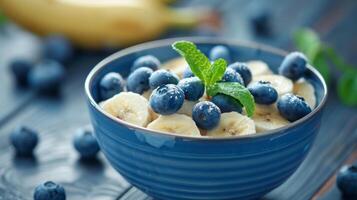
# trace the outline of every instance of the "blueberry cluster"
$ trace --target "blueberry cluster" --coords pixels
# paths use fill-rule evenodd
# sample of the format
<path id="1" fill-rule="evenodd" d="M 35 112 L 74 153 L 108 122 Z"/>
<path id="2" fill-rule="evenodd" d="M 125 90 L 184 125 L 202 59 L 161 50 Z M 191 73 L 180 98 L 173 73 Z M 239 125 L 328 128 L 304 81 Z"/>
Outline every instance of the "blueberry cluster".
<path id="1" fill-rule="evenodd" d="M 10 64 L 10 69 L 15 79 L 18 86 L 23 87 L 29 87 L 43 94 L 58 94 L 61 84 L 65 76 L 65 70 L 63 64 L 65 64 L 72 58 L 73 54 L 73 48 L 70 42 L 65 38 L 61 36 L 57 35 L 47 36 L 43 41 L 42 52 L 42 59 L 37 62 L 32 62 L 28 60 L 21 58 L 14 59 Z"/>
<path id="2" fill-rule="evenodd" d="M 205 91 L 205 87 L 201 80 L 195 76 L 189 67 L 184 70 L 180 80 L 177 74 L 165 69 L 159 69 L 161 63 L 157 58 L 151 55 L 148 55 L 137 58 L 134 62 L 131 68 L 131 72 L 127 78 L 126 87 L 124 87 L 124 81 L 120 74 L 112 72 L 104 76 L 100 82 L 99 92 L 103 101 L 122 91 L 127 91 L 140 94 L 152 90 L 149 102 L 151 109 L 156 113 L 162 115 L 170 115 L 178 112 L 183 105 L 185 100 L 197 103 L 192 110 L 192 118 L 200 129 L 212 129 L 218 124 L 221 112 L 229 112 L 233 111 L 242 112 L 242 106 L 238 101 L 231 97 L 223 94 L 219 94 L 215 96 L 209 101 L 199 101 L 204 95 Z M 237 82 L 243 85 L 248 84 L 252 78 L 250 71 L 244 63 L 234 63 L 226 70 L 220 82 Z M 210 52 L 210 59 L 214 60 L 218 58 L 223 58 L 227 60 L 231 60 L 231 56 L 228 48 L 224 46 L 216 46 Z"/>
<path id="3" fill-rule="evenodd" d="M 159 59 L 152 55 L 146 55 L 140 57 L 133 61 L 131 68 L 131 72 L 127 78 L 126 83 L 120 74 L 113 72 L 106 74 L 101 80 L 99 86 L 99 92 L 101 96 L 101 100 L 106 100 L 123 91 L 133 92 L 143 95 L 144 93 L 151 92 L 149 103 L 151 109 L 156 113 L 162 115 L 171 115 L 178 112 L 183 106 L 185 101 L 190 101 L 195 103 L 192 109 L 192 118 L 199 129 L 208 130 L 215 128 L 219 123 L 221 113 L 232 112 L 243 113 L 243 106 L 239 101 L 228 95 L 219 93 L 215 96 L 209 97 L 205 95 L 205 84 L 197 77 L 196 77 L 189 67 L 185 68 L 179 76 L 171 71 L 166 69 L 161 69 L 161 63 Z M 246 63 L 238 62 L 232 62 L 233 59 L 227 46 L 220 45 L 212 48 L 209 53 L 209 57 L 212 61 L 222 57 L 230 63 L 220 81 L 221 82 L 236 82 L 247 87 L 257 104 L 270 105 L 277 103 L 277 108 L 282 116 L 291 122 L 301 118 L 311 112 L 311 109 L 303 98 L 290 93 L 280 96 L 272 83 L 263 80 L 252 82 L 253 78 L 252 72 Z M 306 70 L 307 59 L 300 53 L 294 52 L 286 56 L 279 69 L 280 74 L 292 80 L 297 80 L 303 76 Z"/>

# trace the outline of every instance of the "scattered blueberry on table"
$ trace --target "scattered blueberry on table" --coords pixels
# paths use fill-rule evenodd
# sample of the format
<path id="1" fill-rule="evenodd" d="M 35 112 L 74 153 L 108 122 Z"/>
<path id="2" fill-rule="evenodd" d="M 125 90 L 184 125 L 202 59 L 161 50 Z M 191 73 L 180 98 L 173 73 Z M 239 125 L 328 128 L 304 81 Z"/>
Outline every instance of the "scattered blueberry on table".
<path id="1" fill-rule="evenodd" d="M 258 81 L 258 82 L 251 84 L 248 88 L 250 92 L 254 97 L 255 102 L 259 104 L 263 104 L 267 105 L 272 104 L 277 101 L 278 97 L 278 93 L 277 92 L 270 83 L 271 82 L 263 81 Z"/>
<path id="2" fill-rule="evenodd" d="M 59 35 L 51 35 L 44 38 L 43 51 L 44 58 L 54 60 L 61 63 L 65 63 L 67 62 L 73 57 L 74 51 L 73 47 L 71 43 L 68 39 L 63 36 Z"/>
<path id="3" fill-rule="evenodd" d="M 218 106 L 217 107 L 214 103 L 207 101 L 203 101 L 198 103 L 193 107 L 192 117 L 193 119 L 196 123 L 198 127 L 203 129 L 208 130 L 212 129 L 217 126 L 220 120 L 221 112 Z"/>
<path id="4" fill-rule="evenodd" d="M 179 81 L 179 82 L 177 86 L 183 90 L 185 95 L 185 99 L 186 99 L 190 101 L 196 101 L 203 96 L 205 90 L 204 85 L 200 79 L 196 77 L 193 77 L 189 78 L 185 78 Z"/>
<path id="5" fill-rule="evenodd" d="M 251 82 L 252 78 L 252 74 L 246 63 L 238 62 L 236 62 L 229 65 L 228 68 L 230 68 L 234 70 L 241 75 L 242 78 L 244 82 L 245 87 L 246 86 Z"/>
<path id="6" fill-rule="evenodd" d="M 127 90 L 133 92 L 140 94 L 141 94 L 145 91 L 150 89 L 149 82 L 149 78 L 153 72 L 154 71 L 150 68 L 146 67 L 140 67 L 135 70 L 128 76 L 127 81 Z"/>
<path id="7" fill-rule="evenodd" d="M 81 128 L 75 133 L 73 143 L 74 147 L 83 159 L 94 159 L 100 150 L 100 148 L 96 139 L 91 131 L 84 128 Z"/>
<path id="8" fill-rule="evenodd" d="M 13 146 L 15 150 L 17 155 L 22 156 L 33 156 L 33 152 L 39 141 L 38 133 L 35 131 L 25 126 L 20 126 L 16 128 L 10 133 L 10 141 Z"/>
<path id="9" fill-rule="evenodd" d="M 35 188 L 34 196 L 34 200 L 64 200 L 66 199 L 66 195 L 65 190 L 62 186 L 51 181 L 48 181 L 39 185 Z"/>
<path id="10" fill-rule="evenodd" d="M 65 70 L 63 66 L 59 62 L 52 60 L 42 60 L 40 63 L 36 64 L 32 70 L 30 72 L 28 77 L 28 81 L 30 86 L 37 91 L 44 94 L 56 94 L 59 92 L 60 86 L 61 86 L 65 76 Z"/>
<path id="11" fill-rule="evenodd" d="M 99 84 L 100 90 L 100 95 L 102 99 L 103 100 L 104 100 L 108 99 L 117 94 L 123 91 L 124 91 L 125 85 L 124 79 L 122 77 L 119 73 L 111 72 L 107 74 L 106 74 L 101 80 Z"/>
<path id="12" fill-rule="evenodd" d="M 27 86 L 28 84 L 28 75 L 31 70 L 32 70 L 33 66 L 32 62 L 29 61 L 24 59 L 18 58 L 19 59 L 14 59 L 10 64 L 10 71 L 12 72 L 14 79 L 15 77 L 16 83 L 20 86 Z"/>
<path id="13" fill-rule="evenodd" d="M 217 105 L 222 113 L 231 112 L 233 111 L 241 113 L 242 111 L 242 107 L 243 107 L 241 103 L 235 99 L 227 95 L 222 94 L 218 94 L 214 96 L 213 96 L 211 100 L 215 105 Z"/>
<path id="14" fill-rule="evenodd" d="M 216 60 L 220 58 L 224 59 L 228 63 L 232 62 L 231 61 L 231 56 L 229 50 L 226 46 L 220 45 L 213 47 L 209 53 L 209 59 L 212 61 Z"/>
<path id="15" fill-rule="evenodd" d="M 348 199 L 357 199 L 357 160 L 356 162 L 349 166 L 343 166 L 339 172 L 337 176 L 337 185 L 340 190 L 345 198 Z"/>
<path id="16" fill-rule="evenodd" d="M 291 122 L 295 121 L 303 117 L 308 114 L 312 111 L 308 104 L 305 102 L 304 98 L 301 97 L 290 93 L 287 93 L 280 97 L 277 103 L 277 107 L 281 115 L 285 118 Z"/>
<path id="17" fill-rule="evenodd" d="M 151 89 L 154 89 L 162 85 L 170 84 L 174 84 L 176 85 L 179 81 L 179 77 L 175 74 L 168 71 L 168 70 L 161 69 L 153 72 L 149 79 L 149 85 Z"/>
<path id="18" fill-rule="evenodd" d="M 146 67 L 150 68 L 154 71 L 158 69 L 158 68 L 161 64 L 161 63 L 155 56 L 149 55 L 145 55 L 147 56 L 142 56 L 138 58 L 133 62 L 133 66 L 131 68 L 131 72 L 132 72 L 141 67 Z"/>
<path id="19" fill-rule="evenodd" d="M 272 33 L 272 17 L 271 13 L 267 10 L 261 9 L 257 9 L 251 12 L 250 21 L 251 26 L 255 35 L 260 36 L 270 36 Z"/>
<path id="20" fill-rule="evenodd" d="M 283 75 L 295 81 L 302 77 L 304 74 L 307 68 L 306 66 L 307 64 L 307 59 L 305 55 L 299 52 L 291 52 L 293 53 L 289 53 L 284 59 L 279 68 L 279 74 Z"/>
<path id="21" fill-rule="evenodd" d="M 164 115 L 168 115 L 173 114 L 179 110 L 183 104 L 185 96 L 183 90 L 177 86 L 172 84 L 168 84 L 166 85 L 162 85 L 155 89 L 152 94 L 150 98 L 150 105 L 154 112 Z"/>

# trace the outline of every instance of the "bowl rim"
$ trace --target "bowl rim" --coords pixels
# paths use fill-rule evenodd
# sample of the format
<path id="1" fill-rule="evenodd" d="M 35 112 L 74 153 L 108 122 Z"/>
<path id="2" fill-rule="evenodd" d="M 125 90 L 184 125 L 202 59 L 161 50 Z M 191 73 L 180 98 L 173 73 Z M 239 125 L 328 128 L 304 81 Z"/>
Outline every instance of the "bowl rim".
<path id="1" fill-rule="evenodd" d="M 315 74 L 322 84 L 324 91 L 322 99 L 317 107 L 316 107 L 307 115 L 302 118 L 287 125 L 273 130 L 248 135 L 224 136 L 215 137 L 209 136 L 197 136 L 183 135 L 175 133 L 171 133 L 162 131 L 155 131 L 129 123 L 125 121 L 114 117 L 104 111 L 94 99 L 90 90 L 90 87 L 94 78 L 106 65 L 114 60 L 129 54 L 144 50 L 166 46 L 170 46 L 173 42 L 181 40 L 187 40 L 196 43 L 217 45 L 222 44 L 240 46 L 246 47 L 254 49 L 258 49 L 282 56 L 286 56 L 288 52 L 271 46 L 254 42 L 223 38 L 219 37 L 199 37 L 180 37 L 151 41 L 132 46 L 121 50 L 107 57 L 98 63 L 88 74 L 85 81 L 84 87 L 87 98 L 92 106 L 103 115 L 114 122 L 136 130 L 140 130 L 146 134 L 151 134 L 169 137 L 176 137 L 184 139 L 197 140 L 206 140 L 210 141 L 215 140 L 230 140 L 254 138 L 258 138 L 270 135 L 274 135 L 297 126 L 311 118 L 323 108 L 327 99 L 327 86 L 325 81 L 320 73 L 315 68 L 310 65 L 307 66 L 310 71 Z"/>

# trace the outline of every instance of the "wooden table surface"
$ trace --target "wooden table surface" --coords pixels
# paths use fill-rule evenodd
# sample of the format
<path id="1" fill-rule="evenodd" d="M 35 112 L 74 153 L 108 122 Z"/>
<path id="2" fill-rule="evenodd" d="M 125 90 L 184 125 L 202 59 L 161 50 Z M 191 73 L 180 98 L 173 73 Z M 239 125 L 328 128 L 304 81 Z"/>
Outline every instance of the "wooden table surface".
<path id="1" fill-rule="evenodd" d="M 37 95 L 30 90 L 23 90 L 16 88 L 7 67 L 9 60 L 17 56 L 27 56 L 36 60 L 38 47 L 37 39 L 8 24 L 0 28 L 0 186 L 0 200 L 32 199 L 33 190 L 38 184 L 48 180 L 52 180 L 61 184 L 66 188 L 68 200 L 98 199 L 102 200 L 126 199 L 131 200 L 152 199 L 133 187 L 111 168 L 102 154 L 97 160 L 89 163 L 79 160 L 77 155 L 72 146 L 72 137 L 77 128 L 88 125 L 89 121 L 83 89 L 84 79 L 91 68 L 110 53 L 106 52 L 92 52 L 80 51 L 67 67 L 67 76 L 64 82 L 62 95 L 56 98 L 50 98 Z M 195 0 L 180 2 L 185 6 L 194 6 L 206 5 L 216 8 L 223 14 L 224 26 L 221 34 L 225 37 L 262 42 L 288 50 L 292 50 L 291 35 L 298 27 L 308 26 L 313 28 L 322 36 L 323 40 L 331 44 L 350 63 L 357 64 L 357 28 L 356 24 L 357 14 L 357 0 L 273 0 L 269 1 L 253 0 L 239 0 L 216 1 Z M 357 159 L 357 109 L 342 105 L 337 98 L 332 84 L 329 88 L 329 96 L 324 115 L 322 127 L 314 145 L 305 161 L 292 177 L 282 185 L 267 195 L 264 199 L 271 200 L 289 199 L 298 200 L 312 199 L 339 200 L 340 195 L 334 184 L 334 174 L 344 162 L 351 162 Z M 40 132 L 40 142 L 35 153 L 35 157 L 27 159 L 16 157 L 9 143 L 8 136 L 12 129 L 19 125 L 26 125 Z M 266 8 L 272 12 L 274 35 L 269 38 L 259 38 L 252 35 L 246 18 L 257 7 Z M 191 35 L 194 33 L 176 33 L 176 35 Z"/>

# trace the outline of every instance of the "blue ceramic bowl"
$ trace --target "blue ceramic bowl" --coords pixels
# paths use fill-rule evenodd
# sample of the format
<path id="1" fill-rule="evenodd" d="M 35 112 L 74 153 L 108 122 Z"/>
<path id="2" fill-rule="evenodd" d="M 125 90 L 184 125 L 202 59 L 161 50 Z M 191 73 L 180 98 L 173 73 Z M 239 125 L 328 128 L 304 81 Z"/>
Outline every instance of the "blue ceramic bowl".
<path id="1" fill-rule="evenodd" d="M 184 136 L 152 131 L 130 124 L 104 113 L 98 105 L 99 96 L 98 90 L 99 80 L 107 73 L 112 71 L 119 72 L 124 76 L 128 75 L 133 60 L 140 56 L 150 54 L 156 56 L 163 62 L 179 56 L 170 46 L 175 40 L 184 39 L 194 42 L 206 54 L 214 45 L 223 44 L 228 46 L 234 60 L 245 61 L 253 59 L 266 61 L 275 73 L 287 52 L 261 45 L 223 39 L 201 38 L 181 38 L 150 42 L 125 49 L 108 57 L 97 65 L 89 74 L 85 84 L 85 88 L 88 98 L 90 114 L 97 139 L 104 154 L 114 168 L 130 183 L 156 199 L 210 199 L 214 200 L 223 199 L 255 199 L 261 197 L 281 184 L 294 173 L 304 159 L 312 145 L 320 126 L 323 106 L 326 100 L 327 89 L 324 81 L 320 74 L 310 66 L 305 77 L 314 86 L 318 105 L 312 112 L 303 118 L 284 127 L 264 133 L 242 136 L 219 138 Z"/>

